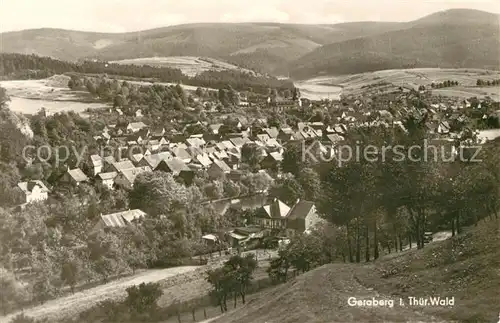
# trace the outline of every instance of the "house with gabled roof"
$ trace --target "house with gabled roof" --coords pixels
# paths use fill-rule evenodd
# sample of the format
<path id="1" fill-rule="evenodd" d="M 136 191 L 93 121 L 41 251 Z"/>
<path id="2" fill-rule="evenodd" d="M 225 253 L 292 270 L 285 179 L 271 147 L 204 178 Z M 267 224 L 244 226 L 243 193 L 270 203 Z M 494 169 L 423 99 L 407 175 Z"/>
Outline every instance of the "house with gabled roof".
<path id="1" fill-rule="evenodd" d="M 180 159 L 174 157 L 174 158 L 161 161 L 156 170 L 171 173 L 173 176 L 182 178 L 187 185 L 191 184 L 194 177 L 195 173 L 187 164 Z"/>
<path id="2" fill-rule="evenodd" d="M 62 182 L 70 184 L 75 186 L 79 186 L 80 184 L 88 181 L 88 178 L 79 167 L 74 169 L 68 169 L 68 170 L 62 177 Z"/>
<path id="3" fill-rule="evenodd" d="M 240 148 L 244 146 L 249 140 L 248 138 L 234 137 L 236 138 L 231 138 L 230 141 L 235 147 Z"/>
<path id="4" fill-rule="evenodd" d="M 263 133 L 265 133 L 271 138 L 277 138 L 279 134 L 279 130 L 275 127 L 272 127 L 268 128 L 264 128 L 262 129 Z"/>
<path id="5" fill-rule="evenodd" d="M 99 173 L 97 176 L 97 181 L 101 183 L 102 185 L 106 187 L 110 190 L 113 190 L 114 188 L 114 184 L 115 184 L 114 180 L 118 175 L 118 173 L 116 172 L 109 172 L 105 173 Z"/>
<path id="6" fill-rule="evenodd" d="M 265 144 L 266 147 L 269 148 L 280 148 L 283 146 L 274 138 L 270 138 Z"/>
<path id="7" fill-rule="evenodd" d="M 313 229 L 320 224 L 325 222 L 319 215 L 313 202 L 299 199 L 297 201 L 291 209 L 287 216 L 287 235 L 292 236 L 298 233 L 308 233 Z"/>
<path id="8" fill-rule="evenodd" d="M 225 140 L 221 142 L 222 146 L 225 149 L 223 150 L 229 151 L 227 150 L 235 149 L 236 147 L 232 142 L 228 140 Z"/>
<path id="9" fill-rule="evenodd" d="M 340 135 L 345 135 L 347 132 L 347 127 L 343 124 L 335 124 L 333 128 L 335 132 L 336 133 Z"/>
<path id="10" fill-rule="evenodd" d="M 142 122 L 133 122 L 128 124 L 126 130 L 133 133 L 138 132 L 143 129 L 147 127 L 147 125 Z"/>
<path id="11" fill-rule="evenodd" d="M 206 143 L 204 139 L 202 134 L 201 137 L 198 137 L 192 136 L 186 139 L 186 144 L 190 147 L 203 148 Z"/>
<path id="12" fill-rule="evenodd" d="M 450 132 L 450 128 L 451 128 L 448 122 L 449 121 L 441 121 L 438 126 L 437 128 L 437 132 L 440 134 L 448 134 Z"/>
<path id="13" fill-rule="evenodd" d="M 142 144 L 143 142 L 143 137 L 137 132 L 135 133 L 133 133 L 127 136 L 126 141 L 128 145 L 135 145 Z"/>
<path id="14" fill-rule="evenodd" d="M 227 174 L 231 173 L 231 168 L 223 161 L 219 159 L 214 159 L 213 163 L 210 166 L 207 170 L 208 173 L 210 178 L 215 179 L 222 178 Z"/>
<path id="15" fill-rule="evenodd" d="M 50 191 L 42 181 L 38 180 L 31 180 L 33 181 L 22 182 L 18 183 L 18 187 L 22 192 L 22 199 L 23 203 L 28 203 L 44 201 L 48 199 L 48 194 Z"/>
<path id="16" fill-rule="evenodd" d="M 145 218 L 147 216 L 146 213 L 138 209 L 133 209 L 135 210 L 130 210 L 118 212 L 110 214 L 103 215 L 101 214 L 100 218 L 97 224 L 93 228 L 92 232 L 94 232 L 109 228 L 121 228 L 131 224 L 135 222 Z"/>
<path id="17" fill-rule="evenodd" d="M 334 130 L 333 127 L 329 125 L 325 128 L 325 133 L 330 134 L 335 132 L 335 128 Z"/>
<path id="18" fill-rule="evenodd" d="M 184 163 L 188 163 L 191 162 L 192 158 L 189 153 L 185 149 L 178 147 L 174 148 L 172 148 L 171 151 L 174 157 L 181 159 Z"/>
<path id="19" fill-rule="evenodd" d="M 173 158 L 173 157 L 170 152 L 162 152 L 160 153 L 152 154 L 144 157 L 139 164 L 139 166 L 144 167 L 148 166 L 149 167 L 153 170 L 157 168 L 159 164 L 162 160 L 169 159 Z"/>
<path id="20" fill-rule="evenodd" d="M 157 168 L 157 170 L 166 172 L 171 173 L 175 176 L 178 176 L 182 171 L 186 171 L 190 172 L 191 171 L 187 164 L 180 159 L 176 157 L 169 159 L 165 159 L 160 162 Z"/>
<path id="21" fill-rule="evenodd" d="M 254 137 L 258 138 L 256 139 L 264 143 L 266 143 L 270 138 L 268 134 L 262 133 L 264 134 L 258 134 Z"/>
<path id="22" fill-rule="evenodd" d="M 110 155 L 111 156 L 106 156 L 103 158 L 104 166 L 105 168 L 111 166 L 116 162 L 116 160 L 114 156 Z"/>
<path id="23" fill-rule="evenodd" d="M 260 163 L 261 169 L 270 169 L 276 171 L 279 167 L 280 164 L 283 159 L 283 155 L 278 152 L 270 152 Z"/>
<path id="24" fill-rule="evenodd" d="M 272 229 L 283 230 L 287 228 L 287 217 L 291 209 L 290 207 L 280 200 L 275 197 L 269 204 L 265 205 L 256 211 L 255 216 L 255 223 L 260 226 L 266 228 Z"/>
<path id="25" fill-rule="evenodd" d="M 123 160 L 125 161 L 116 162 L 112 164 L 112 170 L 110 171 L 114 171 L 118 173 L 122 172 L 122 171 L 131 169 L 135 168 L 135 165 L 129 160 Z"/>
<path id="26" fill-rule="evenodd" d="M 138 165 L 140 162 L 144 157 L 145 156 L 141 153 L 137 153 L 139 154 L 133 154 L 130 156 L 130 160 L 134 165 L 139 166 L 141 165 Z"/>
<path id="27" fill-rule="evenodd" d="M 326 135 L 327 140 L 328 138 L 329 143 L 334 145 L 342 141 L 344 141 L 345 138 L 344 137 L 334 133 L 335 134 L 330 134 Z"/>
<path id="28" fill-rule="evenodd" d="M 157 143 L 161 146 L 165 146 L 169 144 L 169 141 L 163 136 L 151 136 L 150 139 L 152 141 L 159 142 Z"/>
<path id="29" fill-rule="evenodd" d="M 160 150 L 161 146 L 160 142 L 157 140 L 150 139 L 150 140 L 141 143 L 148 149 L 153 152 L 156 152 Z"/>
<path id="30" fill-rule="evenodd" d="M 220 128 L 224 125 L 221 123 L 217 123 L 215 124 L 211 124 L 208 126 L 209 130 L 209 132 L 213 135 L 218 135 L 220 130 Z"/>
<path id="31" fill-rule="evenodd" d="M 218 151 L 214 152 L 214 157 L 216 157 L 218 159 L 222 160 L 226 160 L 230 157 L 229 156 L 225 150 L 221 150 L 223 151 Z"/>
<path id="32" fill-rule="evenodd" d="M 119 173 L 114 180 L 116 186 L 118 186 L 127 189 L 132 189 L 136 177 L 140 174 L 147 172 L 151 172 L 153 170 L 149 167 L 147 166 L 145 167 L 138 167 L 124 170 Z"/>
<path id="33" fill-rule="evenodd" d="M 186 152 L 189 154 L 192 159 L 195 159 L 195 157 L 201 154 L 203 154 L 203 149 L 199 147 L 190 146 L 186 148 Z"/>
<path id="34" fill-rule="evenodd" d="M 212 160 L 210 159 L 208 154 L 199 154 L 193 159 L 193 163 L 194 162 L 201 165 L 203 168 L 207 168 L 212 164 Z"/>
<path id="35" fill-rule="evenodd" d="M 150 136 L 153 137 L 163 137 L 165 135 L 166 131 L 164 127 L 154 127 L 150 129 Z"/>
<path id="36" fill-rule="evenodd" d="M 90 156 L 90 160 L 93 168 L 93 175 L 95 176 L 101 172 L 102 172 L 104 164 L 103 165 L 103 160 L 100 155 L 95 154 Z"/>
<path id="37" fill-rule="evenodd" d="M 281 128 L 279 131 L 279 133 L 277 139 L 282 142 L 288 142 L 294 140 L 295 140 L 295 132 L 289 127 L 285 128 Z"/>

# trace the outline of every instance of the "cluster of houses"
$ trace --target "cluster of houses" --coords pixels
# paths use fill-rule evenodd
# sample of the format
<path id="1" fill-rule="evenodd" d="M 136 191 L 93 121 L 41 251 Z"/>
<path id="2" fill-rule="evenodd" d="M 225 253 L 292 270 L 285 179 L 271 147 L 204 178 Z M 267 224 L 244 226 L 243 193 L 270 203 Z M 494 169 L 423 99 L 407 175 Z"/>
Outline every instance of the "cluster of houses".
<path id="1" fill-rule="evenodd" d="M 289 238 L 302 233 L 308 233 L 320 223 L 324 221 L 318 214 L 313 202 L 298 199 L 294 205 L 289 206 L 278 199 L 274 199 L 255 211 L 254 225 L 224 230 L 223 234 L 230 238 L 230 242 L 233 247 L 244 246 L 253 240 L 260 239 L 269 236 L 276 236 L 284 238 Z M 134 209 L 103 215 L 101 215 L 99 220 L 94 227 L 94 231 L 110 228 L 124 227 L 147 217 L 146 213 L 138 209 Z M 208 243 L 216 243 L 221 235 L 211 233 L 203 236 L 202 239 Z"/>
<path id="2" fill-rule="evenodd" d="M 290 206 L 276 198 L 256 210 L 253 225 L 235 228 L 222 233 L 230 238 L 231 247 L 246 247 L 263 238 L 271 236 L 283 239 L 288 239 L 298 234 L 309 233 L 313 229 L 324 221 L 318 214 L 313 202 L 298 199 L 292 206 Z M 208 244 L 212 244 L 216 243 L 221 235 L 213 234 L 207 234 L 202 237 Z"/>
<path id="3" fill-rule="evenodd" d="M 397 127 L 406 132 L 402 120 L 409 114 L 419 117 L 426 117 L 428 130 L 439 138 L 453 139 L 461 125 L 467 125 L 469 121 L 464 109 L 471 109 L 471 104 L 467 100 L 448 102 L 434 103 L 427 107 L 418 108 L 388 101 L 386 109 L 378 110 L 370 109 L 371 103 L 369 98 L 365 100 L 356 99 L 328 124 L 321 122 L 300 122 L 293 126 L 269 127 L 265 119 L 257 119 L 250 122 L 244 118 L 239 119 L 232 132 L 222 131 L 224 123 L 204 124 L 200 122 L 188 125 L 184 128 L 200 126 L 207 130 L 202 133 L 187 135 L 188 131 L 167 131 L 163 128 L 152 128 L 141 122 L 132 122 L 122 127 L 112 125 L 105 127 L 101 134 L 93 139 L 105 146 L 112 140 L 120 142 L 123 148 L 119 153 L 103 156 L 96 154 L 90 156 L 89 164 L 91 169 L 87 174 L 81 169 L 68 169 L 61 181 L 77 186 L 92 179 L 111 189 L 118 187 L 131 189 L 137 176 L 143 172 L 159 171 L 168 172 L 190 184 L 199 170 L 206 171 L 211 179 L 218 179 L 235 174 L 241 174 L 240 167 L 245 162 L 244 145 L 252 145 L 258 153 L 258 160 L 261 170 L 278 174 L 286 143 L 315 139 L 322 153 L 334 153 L 331 147 L 344 140 L 349 128 L 377 126 Z M 242 245 L 253 239 L 261 237 L 267 232 L 289 237 L 297 233 L 307 232 L 321 221 L 312 202 L 300 200 L 290 206 L 278 200 L 274 200 L 257 211 L 254 226 L 232 229 L 229 233 L 235 245 Z M 124 226 L 148 215 L 139 210 L 128 210 L 102 216 L 95 229 Z M 40 181 L 30 181 L 17 184 L 23 194 L 23 203 L 42 201 L 48 199 L 49 189 Z M 280 112 L 290 107 L 303 106 L 311 103 L 300 99 L 299 101 L 276 101 L 272 106 Z M 209 234 L 203 238 L 212 242 L 217 240 L 217 235 Z"/>
<path id="4" fill-rule="evenodd" d="M 289 127 L 267 127 L 264 120 L 259 120 L 251 126 L 247 125 L 247 121 L 243 120 L 236 125 L 237 132 L 224 134 L 219 133 L 224 124 L 208 124 L 202 125 L 208 130 L 204 133 L 187 136 L 177 131 L 167 132 L 163 129 L 152 129 L 142 122 L 133 122 L 122 128 L 106 127 L 101 135 L 94 138 L 98 141 L 104 141 L 104 145 L 114 138 L 124 144 L 118 154 L 103 156 L 96 154 L 90 156 L 91 174 L 85 175 L 83 171 L 77 168 L 69 170 L 62 179 L 75 185 L 89 180 L 89 176 L 93 176 L 96 180 L 109 188 L 122 187 L 126 189 L 132 188 L 135 178 L 143 172 L 158 171 L 168 172 L 183 179 L 185 183 L 190 184 L 198 170 L 205 170 L 211 179 L 219 179 L 237 172 L 244 161 L 242 150 L 245 145 L 254 145 L 258 157 L 261 170 L 276 171 L 283 157 L 284 146 L 287 142 L 314 139 L 321 141 L 337 142 L 343 139 L 342 135 L 347 131 L 347 125 L 341 124 L 333 126 L 326 126 L 321 122 L 301 122 L 295 128 Z M 197 125 L 190 123 L 190 128 Z"/>

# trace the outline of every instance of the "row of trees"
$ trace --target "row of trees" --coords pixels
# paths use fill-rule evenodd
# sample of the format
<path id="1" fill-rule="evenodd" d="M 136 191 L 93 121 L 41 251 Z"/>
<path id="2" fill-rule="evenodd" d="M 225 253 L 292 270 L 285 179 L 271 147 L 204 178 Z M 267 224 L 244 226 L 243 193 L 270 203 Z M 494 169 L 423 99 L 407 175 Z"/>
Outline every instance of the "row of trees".
<path id="1" fill-rule="evenodd" d="M 370 260 L 372 251 L 375 259 L 380 255 L 379 245 L 390 251 L 392 246 L 397 250 L 403 249 L 405 244 L 411 246 L 412 242 L 416 242 L 418 248 L 424 247 L 424 231 L 436 231 L 440 228 L 451 228 L 454 234 L 460 231 L 463 225 L 475 223 L 480 219 L 495 213 L 498 208 L 498 171 L 494 166 L 497 162 L 496 147 L 495 143 L 484 147 L 475 155 L 479 148 L 462 146 L 465 142 L 473 140 L 473 134 L 466 135 L 454 144 L 461 158 L 452 158 L 452 146 L 441 146 L 437 141 L 434 152 L 423 144 L 424 140 L 432 141 L 425 128 L 425 121 L 411 118 L 406 121 L 407 132 L 401 132 L 386 128 L 375 128 L 360 130 L 350 134 L 350 143 L 353 148 L 357 141 L 362 151 L 369 146 L 380 147 L 401 145 L 404 149 L 404 159 L 399 159 L 391 152 L 382 156 L 379 151 L 366 157 L 361 155 L 339 167 L 329 165 L 322 178 L 321 195 L 317 202 L 318 208 L 324 217 L 343 230 L 347 243 L 343 253 L 351 261 L 360 262 L 362 249 L 364 250 L 366 262 Z M 473 156 L 483 162 L 471 161 Z"/>
<path id="2" fill-rule="evenodd" d="M 431 88 L 436 89 L 450 87 L 454 86 L 458 86 L 459 84 L 459 82 L 457 81 L 449 80 L 445 80 L 445 81 L 437 83 L 431 83 Z M 424 88 L 425 90 L 425 87 Z"/>
<path id="3" fill-rule="evenodd" d="M 486 80 L 478 79 L 476 83 L 477 86 L 493 86 L 500 85 L 500 79 L 488 80 Z"/>

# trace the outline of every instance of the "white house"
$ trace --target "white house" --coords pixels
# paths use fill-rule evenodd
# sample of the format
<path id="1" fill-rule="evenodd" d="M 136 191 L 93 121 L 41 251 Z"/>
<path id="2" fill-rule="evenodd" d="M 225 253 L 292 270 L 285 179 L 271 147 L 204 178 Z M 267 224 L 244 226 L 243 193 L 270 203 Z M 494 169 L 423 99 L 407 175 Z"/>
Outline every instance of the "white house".
<path id="1" fill-rule="evenodd" d="M 107 187 L 108 189 L 113 190 L 114 188 L 114 179 L 117 177 L 118 173 L 116 172 L 109 172 L 105 173 L 99 173 L 98 175 L 98 179 L 101 183 L 103 185 Z"/>
<path id="2" fill-rule="evenodd" d="M 21 190 L 23 194 L 23 203 L 29 203 L 34 202 L 43 201 L 48 199 L 48 194 L 49 190 L 39 179 L 34 181 L 22 182 L 18 183 L 18 186 Z"/>

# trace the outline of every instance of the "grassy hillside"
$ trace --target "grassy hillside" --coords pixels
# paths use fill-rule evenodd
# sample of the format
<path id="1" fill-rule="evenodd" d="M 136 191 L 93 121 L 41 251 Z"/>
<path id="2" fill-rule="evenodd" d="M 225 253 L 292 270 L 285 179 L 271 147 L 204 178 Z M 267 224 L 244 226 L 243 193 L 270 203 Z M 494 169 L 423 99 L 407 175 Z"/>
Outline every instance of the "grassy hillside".
<path id="1" fill-rule="evenodd" d="M 449 80 L 453 80 L 459 82 L 459 86 L 453 86 L 446 88 L 432 90 L 434 94 L 445 95 L 457 95 L 461 97 L 468 98 L 475 96 L 480 97 L 489 96 L 495 100 L 500 100 L 500 90 L 499 86 L 481 87 L 476 86 L 477 79 L 491 80 L 500 79 L 500 71 L 467 68 L 467 69 L 416 68 L 411 69 L 384 70 L 350 75 L 330 76 L 319 77 L 307 80 L 307 84 L 312 84 L 336 86 L 342 87 L 342 93 L 345 95 L 368 95 L 378 93 L 381 91 L 387 92 L 396 91 L 401 86 L 416 89 L 422 85 L 430 90 L 432 82 L 436 84 Z"/>
<path id="2" fill-rule="evenodd" d="M 277 69 L 285 62 L 294 60 L 327 43 L 393 30 L 399 24 L 393 23 L 364 22 L 359 23 L 332 25 L 303 25 L 268 23 L 251 23 L 231 24 L 219 23 L 182 25 L 131 33 L 113 34 L 104 34 L 54 29 L 42 29 L 11 32 L 0 34 L 0 50 L 4 52 L 31 53 L 66 60 L 75 60 L 85 58 L 96 58 L 110 60 L 116 60 L 160 56 L 197 56 L 218 58 L 260 71 L 271 72 Z"/>
<path id="3" fill-rule="evenodd" d="M 499 15 L 473 10 L 448 10 L 406 24 L 399 30 L 324 45 L 290 64 L 291 73 L 294 77 L 303 78 L 320 75 L 333 75 L 357 73 L 387 69 L 426 67 L 467 67 L 500 69 L 500 31 Z"/>
<path id="4" fill-rule="evenodd" d="M 494 322 L 498 317 L 498 303 L 492 300 L 497 299 L 500 288 L 500 219 L 487 219 L 477 227 L 467 228 L 463 234 L 444 241 L 433 243 L 421 250 L 409 250 L 403 253 L 390 255 L 368 265 L 336 264 L 324 266 L 303 275 L 283 285 L 262 293 L 243 307 L 227 314 L 214 321 L 220 323 L 282 322 L 286 323 L 319 322 L 397 322 L 418 320 L 425 322 Z M 405 301 L 409 297 L 449 296 L 455 298 L 455 305 L 451 307 L 430 306 L 426 307 L 398 306 L 400 296 Z M 396 301 L 394 308 L 373 308 L 351 307 L 347 305 L 348 296 L 360 299 L 392 299 Z"/>
<path id="5" fill-rule="evenodd" d="M 141 58 L 129 59 L 109 62 L 112 63 L 127 65 L 147 65 L 159 67 L 165 67 L 169 68 L 180 69 L 184 75 L 191 76 L 191 77 L 206 71 L 213 70 L 217 71 L 238 70 L 243 72 L 252 74 L 254 72 L 247 69 L 243 69 L 235 65 L 224 62 L 216 59 L 208 58 L 184 56 L 177 57 L 175 56 L 171 56 L 167 57 L 161 57 Z"/>
<path id="6" fill-rule="evenodd" d="M 486 220 L 477 227 L 466 228 L 465 233 L 442 242 L 431 245 L 423 250 L 411 252 L 396 258 L 382 260 L 357 272 L 356 276 L 366 287 L 373 288 L 382 293 L 391 293 L 399 297 L 435 295 L 455 297 L 455 304 L 454 308 L 432 307 L 420 308 L 425 313 L 449 320 L 457 320 L 461 322 L 492 322 L 498 318 L 498 305 L 490 300 L 498 298 L 500 287 L 500 219 L 495 220 Z"/>

